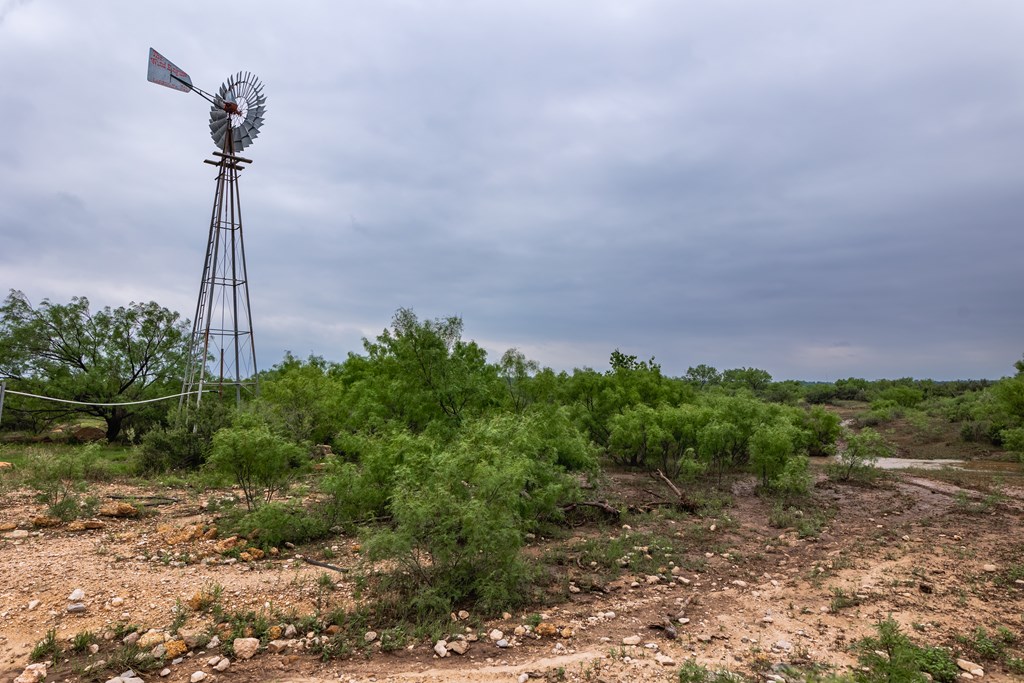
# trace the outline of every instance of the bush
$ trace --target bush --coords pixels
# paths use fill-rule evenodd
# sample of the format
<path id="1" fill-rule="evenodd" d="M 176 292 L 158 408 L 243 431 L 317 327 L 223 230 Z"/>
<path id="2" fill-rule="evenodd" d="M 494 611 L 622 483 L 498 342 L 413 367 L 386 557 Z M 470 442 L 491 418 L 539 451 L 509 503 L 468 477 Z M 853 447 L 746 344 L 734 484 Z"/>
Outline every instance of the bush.
<path id="1" fill-rule="evenodd" d="M 234 427 L 222 429 L 214 435 L 209 464 L 212 468 L 231 475 L 242 490 L 249 510 L 254 510 L 263 502 L 269 503 L 275 494 L 286 487 L 294 473 L 293 467 L 301 461 L 303 454 L 299 447 L 272 433 L 268 427 L 247 416 L 240 416 Z"/>
<path id="2" fill-rule="evenodd" d="M 161 473 L 170 470 L 195 468 L 204 463 L 209 456 L 214 433 L 230 424 L 234 409 L 230 404 L 212 395 L 186 414 L 174 408 L 169 415 L 169 426 L 153 428 L 143 436 L 137 457 L 137 467 L 141 474 Z"/>
<path id="3" fill-rule="evenodd" d="M 388 509 L 393 518 L 393 527 L 371 534 L 367 541 L 368 557 L 393 561 L 397 571 L 381 580 L 381 588 L 393 595 L 395 605 L 405 611 L 404 617 L 427 620 L 445 617 L 455 606 L 465 604 L 485 613 L 512 607 L 524 601 L 532 572 L 519 554 L 525 532 L 536 530 L 561 517 L 561 504 L 574 499 L 578 486 L 559 463 L 573 461 L 564 450 L 568 448 L 578 456 L 588 451 L 580 434 L 537 425 L 544 415 L 506 415 L 469 422 L 454 443 L 437 443 L 423 436 L 409 438 L 420 442 L 414 447 L 404 447 L 402 461 L 396 471 Z M 551 438 L 554 433 L 567 441 Z"/>
<path id="4" fill-rule="evenodd" d="M 809 469 L 809 460 L 807 456 L 800 455 L 789 458 L 786 462 L 783 469 L 772 483 L 772 489 L 787 499 L 805 496 L 809 493 L 813 484 L 813 476 Z"/>
<path id="5" fill-rule="evenodd" d="M 888 683 L 894 681 L 919 681 L 923 683 L 927 680 L 926 674 L 939 683 L 953 683 L 957 678 L 959 671 L 949 651 L 935 647 L 920 647 L 911 642 L 909 638 L 901 632 L 898 623 L 890 618 L 877 624 L 877 637 L 867 637 L 858 642 L 855 646 L 859 653 L 859 663 L 867 669 L 855 672 L 855 680 L 866 683 Z"/>
<path id="6" fill-rule="evenodd" d="M 78 510 L 78 494 L 84 487 L 81 466 L 72 452 L 66 451 L 59 453 L 47 450 L 40 450 L 27 464 L 26 483 L 37 491 L 37 500 L 48 506 L 50 514 L 66 521 L 76 517 Z"/>
<path id="7" fill-rule="evenodd" d="M 313 514 L 299 506 L 276 503 L 268 503 L 240 518 L 232 527 L 240 535 L 255 538 L 260 546 L 264 548 L 281 546 L 286 542 L 297 544 L 321 538 L 328 533 L 329 529 L 327 522 L 323 517 Z"/>
<path id="8" fill-rule="evenodd" d="M 857 434 L 847 433 L 845 447 L 839 450 L 836 457 L 836 464 L 829 468 L 830 477 L 846 482 L 852 478 L 865 478 L 873 468 L 879 457 L 887 457 L 892 455 L 893 449 L 878 432 L 869 428 L 864 428 Z"/>

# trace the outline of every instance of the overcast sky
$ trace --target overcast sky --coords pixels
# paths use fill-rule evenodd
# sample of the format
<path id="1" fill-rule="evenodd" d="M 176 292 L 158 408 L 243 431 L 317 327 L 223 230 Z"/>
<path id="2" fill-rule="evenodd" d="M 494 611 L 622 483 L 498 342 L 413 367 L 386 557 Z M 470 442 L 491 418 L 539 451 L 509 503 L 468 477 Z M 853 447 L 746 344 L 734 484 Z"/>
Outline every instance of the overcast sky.
<path id="1" fill-rule="evenodd" d="M 412 307 L 421 318 L 462 315 L 466 333 L 497 357 L 510 346 L 554 369 L 605 368 L 612 349 L 660 361 L 668 375 L 682 375 L 690 365 L 763 367 L 777 379 L 832 380 L 845 377 L 994 378 L 1009 374 L 1024 350 L 1024 9 L 1020 0 L 829 2 L 594 0 L 152 3 L 134 1 L 0 0 L 0 287 L 22 289 L 34 303 L 86 295 L 95 307 L 154 300 L 191 318 L 198 291 L 214 189 L 207 102 L 145 80 L 151 45 L 190 74 L 195 85 L 213 91 L 233 72 L 250 69 L 266 83 L 267 117 L 240 183 L 259 367 L 279 363 L 285 350 L 340 360 L 387 327 L 397 307 Z"/>

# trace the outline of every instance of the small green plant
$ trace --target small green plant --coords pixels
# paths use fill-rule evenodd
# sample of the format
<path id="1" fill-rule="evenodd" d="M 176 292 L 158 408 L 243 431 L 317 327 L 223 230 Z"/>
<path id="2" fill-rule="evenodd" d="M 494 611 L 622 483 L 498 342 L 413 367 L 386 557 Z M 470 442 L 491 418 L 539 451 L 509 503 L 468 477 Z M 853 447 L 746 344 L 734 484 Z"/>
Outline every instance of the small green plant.
<path id="1" fill-rule="evenodd" d="M 740 675 L 724 670 L 713 671 L 693 660 L 688 660 L 684 662 L 679 671 L 678 677 L 679 683 L 742 683 L 744 679 Z"/>
<path id="2" fill-rule="evenodd" d="M 899 624 L 889 617 L 876 625 L 877 636 L 864 638 L 856 643 L 855 647 L 859 653 L 859 661 L 864 670 L 855 672 L 855 680 L 861 683 L 923 682 L 927 678 L 922 674 L 927 674 L 939 683 L 955 683 L 959 670 L 949 651 L 938 647 L 923 647 L 915 645 L 900 629 Z"/>
<path id="3" fill-rule="evenodd" d="M 833 596 L 830 603 L 830 612 L 836 613 L 845 608 L 861 605 L 861 600 L 855 595 L 848 594 L 842 589 L 834 586 L 831 590 Z"/>
<path id="4" fill-rule="evenodd" d="M 78 633 L 72 638 L 71 650 L 76 654 L 85 654 L 90 646 L 98 640 L 94 633 L 86 630 Z"/>
<path id="5" fill-rule="evenodd" d="M 1006 656 L 1005 647 L 1006 641 L 1001 637 L 1001 633 L 997 631 L 996 638 L 992 637 L 984 627 L 978 627 L 969 635 L 959 634 L 955 636 L 956 641 L 982 660 L 995 661 L 1001 661 Z M 1007 630 L 1011 637 L 1014 635 Z"/>
<path id="6" fill-rule="evenodd" d="M 61 656 L 62 650 L 58 642 L 55 629 L 49 629 L 44 637 L 35 645 L 30 654 L 30 660 L 34 662 L 38 662 L 46 660 L 55 661 Z"/>

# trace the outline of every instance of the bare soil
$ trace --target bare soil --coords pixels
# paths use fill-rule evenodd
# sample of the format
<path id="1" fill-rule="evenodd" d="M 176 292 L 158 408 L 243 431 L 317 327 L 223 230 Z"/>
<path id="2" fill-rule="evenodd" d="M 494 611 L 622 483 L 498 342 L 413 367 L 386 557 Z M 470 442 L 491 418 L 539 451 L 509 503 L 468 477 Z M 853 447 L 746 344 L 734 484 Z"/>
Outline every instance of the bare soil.
<path id="1" fill-rule="evenodd" d="M 760 680 L 786 663 L 803 671 L 847 670 L 857 664 L 850 643 L 874 633 L 874 624 L 891 615 L 917 643 L 962 649 L 955 636 L 1002 626 L 1024 639 L 1024 585 L 1016 579 L 1024 566 L 1024 488 L 1005 484 L 995 498 L 990 487 L 966 488 L 926 473 L 896 474 L 871 484 L 837 484 L 819 474 L 811 505 L 800 505 L 808 525 L 799 530 L 771 526 L 774 502 L 756 494 L 754 479 L 740 478 L 730 482 L 732 503 L 704 517 L 666 510 L 634 515 L 613 524 L 594 521 L 566 531 L 563 538 L 534 540 L 527 552 L 553 572 L 551 603 L 497 620 L 452 622 L 452 632 L 479 634 L 464 656 L 435 657 L 431 642 L 419 641 L 395 652 L 368 652 L 326 662 L 303 652 L 261 653 L 215 676 L 222 681 L 514 681 L 522 674 L 550 680 L 677 681 L 679 667 L 686 659 Z M 177 500 L 154 506 L 155 515 L 137 518 L 101 518 L 104 528 L 74 532 L 65 527 L 35 528 L 31 521 L 44 510 L 24 489 L 0 497 L 0 524 L 30 531 L 26 538 L 10 530 L 0 533 L 0 681 L 10 681 L 24 670 L 32 647 L 52 628 L 64 644 L 83 629 L 101 634 L 127 622 L 147 628 L 169 628 L 178 605 L 216 584 L 223 586 L 222 604 L 228 611 L 278 609 L 307 615 L 320 608 L 351 606 L 355 589 L 350 574 L 328 572 L 336 585 L 326 596 L 315 585 L 325 570 L 298 559 L 303 554 L 345 567 L 357 567 L 362 560 L 354 539 L 341 537 L 315 547 L 291 549 L 253 561 L 233 561 L 217 549 L 224 539 L 196 537 L 218 523 L 204 495 L 162 488 L 110 484 L 93 487 L 96 496 L 167 496 Z M 623 536 L 673 540 L 676 556 L 655 570 L 607 572 L 584 561 L 585 541 L 619 539 Z M 636 506 L 670 494 L 658 481 L 640 473 L 612 472 L 596 496 Z M 563 631 L 556 636 L 516 636 L 508 649 L 497 648 L 486 636 L 495 627 L 510 635 L 534 614 Z M 100 653 L 52 669 L 48 680 L 105 680 L 112 674 L 83 671 L 87 664 L 106 657 L 113 645 L 102 641 Z M 181 664 L 171 666 L 167 681 L 186 681 L 198 670 L 215 673 L 205 662 L 219 651 L 192 651 Z M 67 614 L 68 596 L 76 587 L 85 591 L 85 613 Z M 984 662 L 986 680 L 1015 680 L 1000 662 Z M 184 627 L 210 626 L 210 616 L 190 610 Z M 657 627 L 672 621 L 677 637 Z M 640 636 L 640 645 L 622 645 L 628 636 Z M 659 664 L 655 655 L 669 656 L 674 664 Z M 634 555 L 654 554 L 650 548 L 636 547 Z M 159 681 L 156 670 L 143 677 Z"/>

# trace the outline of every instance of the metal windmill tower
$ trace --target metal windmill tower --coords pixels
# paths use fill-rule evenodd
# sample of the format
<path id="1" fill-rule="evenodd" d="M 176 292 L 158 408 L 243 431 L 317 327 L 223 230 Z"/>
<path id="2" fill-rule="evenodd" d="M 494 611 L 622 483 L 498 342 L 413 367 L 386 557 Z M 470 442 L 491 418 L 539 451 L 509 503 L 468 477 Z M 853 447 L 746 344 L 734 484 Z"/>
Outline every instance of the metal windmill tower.
<path id="1" fill-rule="evenodd" d="M 183 386 L 182 406 L 199 405 L 203 391 L 215 388 L 222 394 L 233 390 L 237 403 L 241 403 L 243 396 L 257 392 L 257 368 L 242 226 L 239 173 L 251 160 L 237 155 L 256 139 L 263 122 L 266 100 L 261 82 L 249 72 L 230 75 L 215 95 L 196 88 L 187 74 L 151 48 L 149 55 L 148 80 L 180 91 L 197 93 L 211 103 L 210 120 L 211 136 L 219 151 L 213 152 L 215 159 L 203 162 L 217 167 L 216 185 L 205 258 L 191 337 L 191 344 Z"/>

